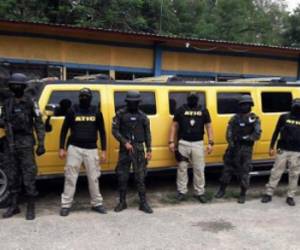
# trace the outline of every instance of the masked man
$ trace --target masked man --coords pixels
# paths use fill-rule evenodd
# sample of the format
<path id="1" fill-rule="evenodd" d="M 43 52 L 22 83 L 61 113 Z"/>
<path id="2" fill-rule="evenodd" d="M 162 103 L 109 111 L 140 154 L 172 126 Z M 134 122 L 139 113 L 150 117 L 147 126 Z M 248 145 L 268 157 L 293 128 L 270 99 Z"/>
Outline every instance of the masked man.
<path id="1" fill-rule="evenodd" d="M 251 112 L 251 109 L 254 104 L 251 95 L 242 95 L 239 101 L 239 112 L 231 118 L 227 128 L 226 137 L 228 144 L 224 157 L 224 167 L 222 176 L 220 180 L 221 184 L 219 190 L 215 196 L 215 198 L 221 198 L 225 195 L 226 187 L 230 183 L 233 173 L 237 176 L 239 180 L 241 189 L 238 201 L 240 203 L 245 203 L 246 199 L 246 192 L 249 187 L 249 174 L 252 164 L 252 154 L 254 143 L 260 138 L 261 132 L 260 120 L 255 114 Z"/>
<path id="2" fill-rule="evenodd" d="M 33 130 L 35 130 L 37 137 L 38 145 L 35 153 L 39 156 L 45 153 L 44 142 L 45 130 L 38 104 L 28 97 L 24 95 L 24 91 L 27 86 L 27 78 L 24 74 L 18 73 L 13 73 L 9 82 L 9 88 L 14 95 L 6 101 L 4 107 L 4 120 L 7 137 L 9 143 L 10 159 L 12 168 L 9 172 L 9 179 L 10 191 L 12 196 L 12 200 L 11 204 L 3 215 L 4 218 L 8 218 L 20 212 L 18 205 L 19 199 L 19 195 L 21 188 L 21 179 L 23 182 L 27 197 L 27 205 L 26 220 L 33 220 L 35 217 L 35 198 L 38 194 L 35 181 L 37 172 L 37 168 L 35 160 L 34 151 L 35 139 Z"/>
<path id="3" fill-rule="evenodd" d="M 80 89 L 79 98 L 79 105 L 77 104 L 73 105 L 66 115 L 61 131 L 60 140 L 60 147 L 59 158 L 64 159 L 67 155 L 65 170 L 65 180 L 64 191 L 61 198 L 61 207 L 60 216 L 68 216 L 73 202 L 78 177 L 82 163 L 84 164 L 87 174 L 92 210 L 105 215 L 106 210 L 102 203 L 103 203 L 103 199 L 100 193 L 98 179 L 100 176 L 100 164 L 97 146 L 97 133 L 99 132 L 101 143 L 101 160 L 103 163 L 106 159 L 106 137 L 103 116 L 98 107 L 91 105 L 92 97 L 92 92 L 89 88 Z M 66 145 L 66 137 L 69 130 L 70 130 L 70 136 L 68 140 L 68 145 Z M 65 149 L 67 146 L 67 152 Z"/>
<path id="4" fill-rule="evenodd" d="M 268 184 L 266 186 L 266 190 L 264 195 L 261 201 L 264 203 L 270 202 L 272 199 L 272 195 L 278 184 L 284 171 L 289 167 L 289 184 L 287 196 L 286 200 L 287 204 L 291 206 L 295 206 L 295 202 L 294 199 L 297 189 L 300 171 L 300 99 L 295 99 L 292 104 L 291 112 L 284 114 L 280 116 L 278 121 L 274 132 L 272 138 L 269 152 L 270 156 L 275 156 L 275 150 L 274 148 L 277 141 L 277 153 L 274 165 L 272 169 Z"/>
<path id="5" fill-rule="evenodd" d="M 128 91 L 125 101 L 126 101 L 126 107 L 117 111 L 116 115 L 113 119 L 112 130 L 113 135 L 120 142 L 119 160 L 116 168 L 116 172 L 118 177 L 119 195 L 119 202 L 115 209 L 117 213 L 127 208 L 126 200 L 127 184 L 129 177 L 131 164 L 135 174 L 135 179 L 137 187 L 139 193 L 140 203 L 139 209 L 147 213 L 151 213 L 153 212 L 146 199 L 146 195 L 145 180 L 147 163 L 151 158 L 151 140 L 150 123 L 147 117 L 139 108 L 139 104 L 141 100 L 140 92 L 136 91 Z M 145 157 L 144 145 L 145 144 L 147 153 Z"/>
<path id="6" fill-rule="evenodd" d="M 212 151 L 212 148 L 214 144 L 213 137 L 213 133 L 209 111 L 201 107 L 197 93 L 191 92 L 187 98 L 187 103 L 180 107 L 175 113 L 171 127 L 169 141 L 169 147 L 171 152 L 175 152 L 175 157 L 178 162 L 177 177 L 177 199 L 180 201 L 184 200 L 185 196 L 188 191 L 187 187 L 188 181 L 188 177 L 187 170 L 190 163 L 193 168 L 193 181 L 195 197 L 202 203 L 206 203 L 207 201 L 205 194 L 205 181 L 204 170 L 205 164 L 203 136 L 204 138 L 204 129 L 206 129 L 208 141 L 207 151 L 209 155 Z M 178 141 L 178 150 L 176 150 L 177 147 L 176 136 Z"/>

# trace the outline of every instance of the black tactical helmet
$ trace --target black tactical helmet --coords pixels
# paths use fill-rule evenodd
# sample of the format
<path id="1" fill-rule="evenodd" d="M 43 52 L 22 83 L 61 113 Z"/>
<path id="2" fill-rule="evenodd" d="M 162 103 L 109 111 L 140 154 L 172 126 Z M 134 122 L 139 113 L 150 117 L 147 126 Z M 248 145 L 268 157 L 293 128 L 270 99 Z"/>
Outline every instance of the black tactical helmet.
<path id="1" fill-rule="evenodd" d="M 91 99 L 92 95 L 92 91 L 88 88 L 85 88 L 81 89 L 79 93 L 79 97 L 84 96 L 90 97 Z"/>
<path id="2" fill-rule="evenodd" d="M 251 104 L 252 107 L 254 104 L 253 100 L 251 96 L 252 95 L 242 95 L 239 100 L 239 105 L 242 104 L 246 103 Z"/>
<path id="3" fill-rule="evenodd" d="M 141 101 L 141 96 L 139 91 L 128 91 L 126 95 L 125 101 L 127 102 L 134 101 Z"/>
<path id="4" fill-rule="evenodd" d="M 27 86 L 27 83 L 28 79 L 26 75 L 22 73 L 13 73 L 10 78 L 9 80 L 9 84 L 15 84 Z"/>

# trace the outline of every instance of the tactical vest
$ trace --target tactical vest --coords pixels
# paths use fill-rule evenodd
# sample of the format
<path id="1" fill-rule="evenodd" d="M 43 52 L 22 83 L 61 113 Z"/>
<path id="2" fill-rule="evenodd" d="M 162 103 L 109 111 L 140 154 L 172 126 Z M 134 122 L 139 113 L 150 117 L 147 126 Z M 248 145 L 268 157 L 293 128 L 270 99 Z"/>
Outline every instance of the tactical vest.
<path id="1" fill-rule="evenodd" d="M 180 127 L 179 129 L 180 137 L 185 140 L 192 141 L 196 141 L 203 140 L 204 129 L 203 112 L 200 107 L 198 107 L 194 109 L 189 108 L 187 105 L 184 105 L 183 110 L 183 115 L 181 116 Z"/>
<path id="2" fill-rule="evenodd" d="M 239 115 L 237 116 L 235 124 L 237 132 L 241 137 L 249 135 L 253 133 L 254 131 L 256 118 L 254 114 L 251 113 L 251 114 L 244 116 Z"/>
<path id="3" fill-rule="evenodd" d="M 15 102 L 15 101 L 12 97 L 8 102 L 8 113 L 9 119 L 8 119 L 11 124 L 13 132 L 17 134 L 32 134 L 33 132 L 33 107 L 31 101 L 27 100 L 24 101 L 23 99 L 19 102 Z"/>
<path id="4" fill-rule="evenodd" d="M 290 114 L 288 114 L 284 125 L 281 129 L 280 134 L 280 138 L 278 142 L 278 147 L 284 149 L 294 151 L 300 151 L 300 119 L 296 119 Z"/>
<path id="5" fill-rule="evenodd" d="M 241 145 L 252 146 L 254 145 L 254 141 L 248 140 L 244 140 L 243 137 L 246 137 L 250 135 L 254 132 L 255 128 L 255 125 L 257 117 L 252 113 L 248 114 L 250 115 L 245 115 L 237 114 L 234 121 L 232 130 L 233 136 L 235 142 Z"/>
<path id="6" fill-rule="evenodd" d="M 145 142 L 145 129 L 144 125 L 145 121 L 144 122 L 145 117 L 144 116 L 141 112 L 134 113 L 126 112 L 122 113 L 120 127 L 120 131 L 123 136 L 127 139 L 132 142 L 141 143 Z"/>
<path id="7" fill-rule="evenodd" d="M 87 110 L 83 110 L 78 106 L 80 105 L 74 105 L 72 108 L 74 115 L 74 119 L 73 124 L 71 130 L 71 136 L 70 138 L 71 142 L 89 143 L 96 142 L 97 140 L 97 110 L 96 106 L 90 106 Z"/>

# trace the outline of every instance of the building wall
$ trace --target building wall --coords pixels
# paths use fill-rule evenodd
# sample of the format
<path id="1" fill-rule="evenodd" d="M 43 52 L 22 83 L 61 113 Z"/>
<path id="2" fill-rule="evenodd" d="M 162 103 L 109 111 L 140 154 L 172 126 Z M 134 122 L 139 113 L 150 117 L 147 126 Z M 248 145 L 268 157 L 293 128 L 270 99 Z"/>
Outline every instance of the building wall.
<path id="1" fill-rule="evenodd" d="M 274 59 L 260 58 L 223 55 L 218 55 L 196 54 L 180 52 L 171 52 L 167 51 L 163 53 L 162 62 L 162 68 L 163 72 L 180 72 L 184 75 L 184 72 L 194 73 L 201 72 L 211 74 L 217 73 L 232 74 L 256 75 L 269 76 L 297 77 L 298 66 L 298 62 L 294 61 Z"/>
<path id="2" fill-rule="evenodd" d="M 102 42 L 76 41 L 61 39 L 4 35 L 0 35 L 0 61 L 6 61 L 11 63 L 39 65 L 59 65 L 68 69 L 81 69 L 80 74 L 85 71 L 94 70 L 109 72 L 113 70 L 113 75 L 120 73 L 120 78 L 124 77 L 121 72 L 127 72 L 139 76 L 139 74 L 145 75 L 174 74 L 185 76 L 212 77 L 226 75 L 242 75 L 251 77 L 258 76 L 283 76 L 292 79 L 296 79 L 298 72 L 298 61 L 293 59 L 258 56 L 259 57 L 245 55 L 241 56 L 230 53 L 225 54 L 216 52 L 185 52 L 183 48 L 181 49 L 123 43 L 119 41 L 110 43 L 106 41 Z"/>

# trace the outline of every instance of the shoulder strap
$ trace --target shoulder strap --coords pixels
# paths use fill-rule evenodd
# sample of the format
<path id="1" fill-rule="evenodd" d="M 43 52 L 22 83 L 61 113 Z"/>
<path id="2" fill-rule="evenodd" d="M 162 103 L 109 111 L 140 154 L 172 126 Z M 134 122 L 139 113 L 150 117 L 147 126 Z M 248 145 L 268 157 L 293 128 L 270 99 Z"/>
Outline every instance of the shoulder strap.
<path id="1" fill-rule="evenodd" d="M 75 104 L 71 107 L 71 109 L 75 114 L 79 112 L 79 105 Z"/>
<path id="2" fill-rule="evenodd" d="M 11 116 L 13 111 L 13 98 L 9 98 L 8 103 L 8 107 L 7 105 L 8 109 L 6 113 L 7 120 L 10 121 Z"/>
<path id="3" fill-rule="evenodd" d="M 91 105 L 90 107 L 90 111 L 94 113 L 98 113 L 96 112 L 99 111 L 100 113 L 100 109 L 98 110 L 98 109 L 95 105 Z"/>

